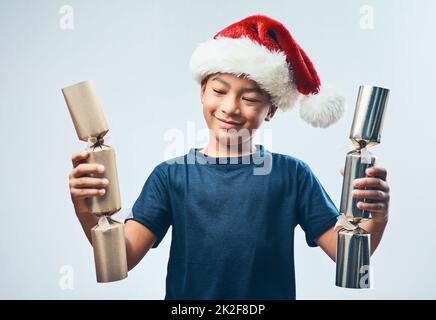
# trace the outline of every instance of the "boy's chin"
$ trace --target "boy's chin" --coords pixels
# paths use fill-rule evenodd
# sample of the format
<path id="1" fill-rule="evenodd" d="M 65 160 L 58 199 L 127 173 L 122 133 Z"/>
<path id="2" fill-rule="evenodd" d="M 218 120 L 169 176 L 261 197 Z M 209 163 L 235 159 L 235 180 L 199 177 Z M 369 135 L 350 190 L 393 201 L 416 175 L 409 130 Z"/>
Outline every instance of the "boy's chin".
<path id="1" fill-rule="evenodd" d="M 219 143 L 225 145 L 229 146 L 236 145 L 234 146 L 240 145 L 244 143 L 249 143 L 251 140 L 251 135 L 247 134 L 241 134 L 237 131 L 235 130 L 231 130 L 234 132 L 230 132 L 225 130 L 217 130 L 213 133 L 215 133 L 215 137 L 218 137 Z"/>
<path id="2" fill-rule="evenodd" d="M 239 127 L 227 129 L 228 128 L 215 127 L 213 131 L 214 131 L 215 134 L 220 136 L 224 135 L 229 136 L 240 136 L 244 137 L 253 135 L 251 134 L 256 131 L 255 129 L 239 128 Z"/>
<path id="3" fill-rule="evenodd" d="M 219 129 L 214 131 L 215 136 L 219 137 L 220 138 L 231 138 L 235 139 L 239 137 L 240 136 L 238 131 L 233 129 L 231 130 L 221 129 Z"/>

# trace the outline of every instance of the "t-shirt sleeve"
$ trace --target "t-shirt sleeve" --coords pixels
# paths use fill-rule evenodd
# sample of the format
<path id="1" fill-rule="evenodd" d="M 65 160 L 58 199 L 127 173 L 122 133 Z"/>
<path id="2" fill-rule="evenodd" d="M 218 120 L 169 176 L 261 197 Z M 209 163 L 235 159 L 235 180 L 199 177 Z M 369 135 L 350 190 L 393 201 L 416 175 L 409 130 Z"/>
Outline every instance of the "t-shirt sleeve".
<path id="1" fill-rule="evenodd" d="M 146 181 L 139 196 L 134 204 L 130 215 L 126 218 L 125 223 L 129 220 L 135 220 L 151 230 L 157 239 L 152 248 L 156 248 L 160 243 L 164 237 L 171 223 L 171 210 L 168 185 L 165 171 L 158 166 L 152 171 L 152 172 Z"/>
<path id="2" fill-rule="evenodd" d="M 317 245 L 314 240 L 320 236 L 323 233 L 336 224 L 339 213 L 333 202 L 313 172 L 303 161 L 298 174 L 298 222 L 304 231 L 307 244 L 311 247 L 316 247 Z"/>

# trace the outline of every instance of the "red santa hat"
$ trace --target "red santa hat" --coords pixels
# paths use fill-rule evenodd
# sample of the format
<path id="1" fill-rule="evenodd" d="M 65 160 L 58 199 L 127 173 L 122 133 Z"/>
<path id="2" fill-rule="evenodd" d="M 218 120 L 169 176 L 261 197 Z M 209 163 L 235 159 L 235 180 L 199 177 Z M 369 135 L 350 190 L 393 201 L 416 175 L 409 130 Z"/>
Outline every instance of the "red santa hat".
<path id="1" fill-rule="evenodd" d="M 190 68 L 196 80 L 200 83 L 207 76 L 219 72 L 232 74 L 238 76 L 243 75 L 254 81 L 271 96 L 271 103 L 283 110 L 291 109 L 300 98 L 300 117 L 315 127 L 326 127 L 340 119 L 344 112 L 345 102 L 344 97 L 328 86 L 322 86 L 315 68 L 307 55 L 296 42 L 283 24 L 264 15 L 252 15 L 225 28 L 219 32 L 211 39 L 199 44 L 192 54 Z"/>

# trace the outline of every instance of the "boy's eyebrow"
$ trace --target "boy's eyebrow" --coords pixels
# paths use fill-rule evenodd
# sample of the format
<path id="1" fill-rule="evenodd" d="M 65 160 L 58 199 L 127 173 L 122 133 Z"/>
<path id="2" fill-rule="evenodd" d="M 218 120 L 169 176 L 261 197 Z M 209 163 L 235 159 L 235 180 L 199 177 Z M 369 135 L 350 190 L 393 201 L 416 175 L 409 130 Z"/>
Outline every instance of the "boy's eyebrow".
<path id="1" fill-rule="evenodd" d="M 263 90 L 258 87 L 247 87 L 249 88 L 244 88 L 240 91 L 244 93 L 249 92 L 256 92 L 262 95 L 264 94 Z M 230 84 L 224 80 L 217 76 L 212 79 L 212 81 L 218 81 L 229 87 L 230 87 Z"/>

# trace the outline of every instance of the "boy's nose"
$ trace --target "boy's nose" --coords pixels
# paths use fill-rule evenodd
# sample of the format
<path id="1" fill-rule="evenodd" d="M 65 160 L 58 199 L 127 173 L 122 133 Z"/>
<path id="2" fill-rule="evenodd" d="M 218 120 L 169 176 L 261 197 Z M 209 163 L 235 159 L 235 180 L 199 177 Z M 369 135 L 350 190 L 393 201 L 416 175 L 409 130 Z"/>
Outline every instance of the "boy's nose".
<path id="1" fill-rule="evenodd" d="M 221 111 L 226 114 L 238 114 L 240 111 L 239 105 L 237 101 L 231 100 L 232 101 L 228 100 L 229 101 L 225 101 L 221 106 Z"/>

